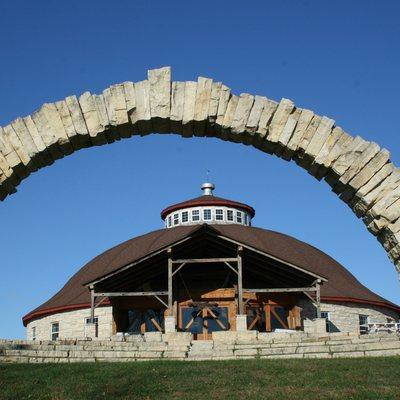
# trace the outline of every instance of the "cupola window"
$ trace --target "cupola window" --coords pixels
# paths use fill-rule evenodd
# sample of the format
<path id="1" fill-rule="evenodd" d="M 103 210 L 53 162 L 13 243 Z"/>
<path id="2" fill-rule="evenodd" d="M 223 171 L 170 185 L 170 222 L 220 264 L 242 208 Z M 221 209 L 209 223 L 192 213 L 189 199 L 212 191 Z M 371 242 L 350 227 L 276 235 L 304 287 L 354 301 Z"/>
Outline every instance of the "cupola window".
<path id="1" fill-rule="evenodd" d="M 238 223 L 242 223 L 242 213 L 239 211 L 237 211 L 236 214 L 236 222 Z"/>
<path id="2" fill-rule="evenodd" d="M 233 221 L 233 210 L 227 210 L 227 220 L 229 221 Z"/>
<path id="3" fill-rule="evenodd" d="M 216 209 L 216 217 L 215 215 L 216 220 L 221 221 L 223 220 L 223 210 L 221 209 Z"/>
<path id="4" fill-rule="evenodd" d="M 200 214 L 199 210 L 192 210 L 192 221 L 194 221 L 195 222 L 200 220 Z"/>
<path id="5" fill-rule="evenodd" d="M 188 222 L 188 211 L 184 211 L 183 213 L 182 211 L 182 221 L 183 223 Z"/>
<path id="6" fill-rule="evenodd" d="M 173 217 L 174 219 L 174 225 L 177 225 L 179 222 L 179 214 L 177 213 L 175 213 Z"/>
<path id="7" fill-rule="evenodd" d="M 205 221 L 207 220 L 211 220 L 211 209 L 204 209 L 203 212 L 203 217 Z"/>

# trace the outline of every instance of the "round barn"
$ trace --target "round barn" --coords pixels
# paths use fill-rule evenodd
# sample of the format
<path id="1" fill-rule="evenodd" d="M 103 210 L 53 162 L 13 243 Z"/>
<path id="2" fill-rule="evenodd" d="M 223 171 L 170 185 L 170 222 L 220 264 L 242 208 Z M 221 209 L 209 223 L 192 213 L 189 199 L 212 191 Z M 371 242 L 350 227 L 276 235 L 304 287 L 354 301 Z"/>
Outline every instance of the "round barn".
<path id="1" fill-rule="evenodd" d="M 129 240 L 106 251 L 89 262 L 72 277 L 59 292 L 22 318 L 27 330 L 27 338 L 43 340 L 91 336 L 106 338 L 116 335 L 158 331 L 167 332 L 192 332 L 194 339 L 210 339 L 215 331 L 256 330 L 261 332 L 307 330 L 313 320 L 319 320 L 328 332 L 366 332 L 368 322 L 385 323 L 399 318 L 400 307 L 379 296 L 361 284 L 349 271 L 328 255 L 314 247 L 287 235 L 251 226 L 255 211 L 250 205 L 213 196 L 214 184 L 206 183 L 202 185 L 203 195 L 166 208 L 160 213 L 166 227 Z"/>

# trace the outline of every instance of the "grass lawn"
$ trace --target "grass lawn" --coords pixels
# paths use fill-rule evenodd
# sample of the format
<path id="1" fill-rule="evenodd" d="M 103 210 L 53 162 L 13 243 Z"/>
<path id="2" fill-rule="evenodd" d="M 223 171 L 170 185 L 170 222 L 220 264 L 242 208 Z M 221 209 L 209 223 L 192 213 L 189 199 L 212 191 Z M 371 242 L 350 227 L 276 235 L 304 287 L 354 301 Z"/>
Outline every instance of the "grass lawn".
<path id="1" fill-rule="evenodd" d="M 400 357 L 379 358 L 315 360 L 247 360 L 194 362 L 162 361 L 122 363 L 39 364 L 0 364 L 0 400 L 44 399 L 71 400 L 90 399 L 158 399 L 291 399 L 400 399 Z"/>

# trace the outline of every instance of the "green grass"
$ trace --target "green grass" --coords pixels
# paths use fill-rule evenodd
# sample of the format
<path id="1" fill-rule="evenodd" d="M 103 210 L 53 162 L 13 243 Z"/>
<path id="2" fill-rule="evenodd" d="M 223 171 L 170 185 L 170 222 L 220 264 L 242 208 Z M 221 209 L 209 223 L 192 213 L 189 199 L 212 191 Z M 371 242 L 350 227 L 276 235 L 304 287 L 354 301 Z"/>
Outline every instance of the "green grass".
<path id="1" fill-rule="evenodd" d="M 59 400 L 104 399 L 211 399 L 297 399 L 400 399 L 400 357 L 379 358 L 314 360 L 250 360 L 191 362 L 163 361 L 120 363 L 41 364 L 0 364 L 0 399 L 55 399 Z"/>

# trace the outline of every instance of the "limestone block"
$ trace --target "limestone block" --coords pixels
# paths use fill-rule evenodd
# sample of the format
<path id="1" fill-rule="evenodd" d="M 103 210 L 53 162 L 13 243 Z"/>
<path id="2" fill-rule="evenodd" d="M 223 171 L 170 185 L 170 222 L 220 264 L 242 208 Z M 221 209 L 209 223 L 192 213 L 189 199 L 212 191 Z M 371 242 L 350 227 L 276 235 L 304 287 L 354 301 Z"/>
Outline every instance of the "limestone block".
<path id="1" fill-rule="evenodd" d="M 356 157 L 344 173 L 344 174 L 340 176 L 333 189 L 334 192 L 338 194 L 343 192 L 346 188 L 348 183 L 350 185 L 350 181 L 379 153 L 380 149 L 379 146 L 375 143 L 372 142 L 366 147 L 358 157 Z"/>
<path id="2" fill-rule="evenodd" d="M 242 93 L 239 98 L 231 126 L 231 136 L 235 136 L 239 139 L 243 140 L 245 132 L 246 124 L 247 124 L 254 101 L 254 96 L 246 93 Z"/>
<path id="3" fill-rule="evenodd" d="M 6 125 L 2 130 L 2 143 L 0 143 L 0 149 L 5 157 L 9 164 L 22 179 L 28 176 L 30 172 L 35 170 L 34 166 L 32 165 L 30 156 L 26 152 L 22 144 L 14 130 L 11 125 Z"/>
<path id="4" fill-rule="evenodd" d="M 168 132 L 170 128 L 169 122 L 171 106 L 171 67 L 164 67 L 158 69 L 148 70 L 148 79 L 150 83 L 150 111 L 152 119 L 153 129 L 162 132 Z"/>
<path id="5" fill-rule="evenodd" d="M 123 84 L 124 93 L 125 97 L 126 107 L 128 115 L 129 117 L 131 113 L 132 113 L 136 106 L 136 102 L 135 89 L 134 83 L 130 81 L 125 81 Z"/>
<path id="6" fill-rule="evenodd" d="M 351 140 L 349 144 L 343 149 L 343 151 L 330 166 L 328 174 L 325 179 L 328 184 L 333 188 L 336 184 L 339 178 L 344 175 L 347 170 L 351 166 L 357 163 L 358 159 L 365 149 L 368 147 L 369 143 L 361 138 L 362 137 L 357 136 Z"/>
<path id="7" fill-rule="evenodd" d="M 150 97 L 150 84 L 148 80 L 146 80 L 135 83 L 135 89 L 136 107 L 130 115 L 130 119 L 132 124 L 134 128 L 133 132 L 138 133 L 142 136 L 150 133 L 152 129 L 151 122 Z"/>
<path id="8" fill-rule="evenodd" d="M 189 332 L 178 332 L 174 332 L 166 333 L 162 335 L 162 341 L 166 342 L 169 344 L 173 344 L 177 343 L 178 344 L 182 344 L 186 345 L 190 343 L 193 339 L 193 335 Z"/>
<path id="9" fill-rule="evenodd" d="M 293 112 L 295 108 L 294 104 L 291 100 L 283 98 L 280 102 L 273 116 L 268 129 L 268 133 L 266 139 L 271 145 L 271 150 L 275 148 L 281 134 L 284 129 L 290 115 Z"/>
<path id="10" fill-rule="evenodd" d="M 234 350 L 234 354 L 236 357 L 251 356 L 257 356 L 258 354 L 258 349 L 254 348 L 250 348 L 246 349 L 236 349 Z"/>
<path id="11" fill-rule="evenodd" d="M 120 137 L 127 138 L 133 135 L 133 130 L 129 124 L 130 120 L 129 119 L 125 96 L 124 84 L 117 84 L 111 86 L 103 91 L 103 96 L 108 116 L 109 123 L 113 128 L 114 133 Z"/>
<path id="12" fill-rule="evenodd" d="M 208 117 L 209 127 L 211 127 L 216 123 L 218 115 L 218 111 L 219 103 L 221 95 L 222 87 L 222 82 L 213 82 L 212 84 L 211 95 L 209 104 Z"/>
<path id="13" fill-rule="evenodd" d="M 312 139 L 317 131 L 318 128 L 321 123 L 322 119 L 323 118 L 317 115 L 313 115 L 312 119 L 305 130 L 300 142 L 299 143 L 297 147 L 297 153 L 296 155 L 298 159 L 302 159 L 305 152 Z"/>
<path id="14" fill-rule="evenodd" d="M 236 328 L 237 332 L 246 332 L 247 330 L 247 315 L 236 315 Z"/>
<path id="15" fill-rule="evenodd" d="M 254 101 L 249 117 L 246 124 L 246 128 L 245 128 L 249 138 L 249 142 L 253 143 L 255 132 L 256 132 L 260 122 L 263 109 L 268 103 L 267 97 L 255 95 Z"/>
<path id="16" fill-rule="evenodd" d="M 237 339 L 237 332 L 235 331 L 217 331 L 212 333 L 212 338 L 215 343 L 219 343 L 220 344 L 222 343 L 227 344 L 234 343 Z"/>
<path id="17" fill-rule="evenodd" d="M 67 104 L 65 100 L 61 100 L 56 102 L 55 101 L 55 105 L 59 114 L 65 130 L 72 146 L 75 151 L 81 149 L 79 137 L 76 132 Z"/>
<path id="18" fill-rule="evenodd" d="M 376 154 L 348 183 L 345 190 L 344 189 L 340 197 L 340 198 L 347 203 L 351 201 L 355 193 L 371 179 L 376 173 L 382 169 L 385 164 L 387 164 L 390 158 L 390 153 L 385 148 Z"/>
<path id="19" fill-rule="evenodd" d="M 286 160 L 291 160 L 293 155 L 297 150 L 301 143 L 302 139 L 306 132 L 308 127 L 312 120 L 314 116 L 313 112 L 307 109 L 302 109 L 294 131 L 292 135 L 287 144 L 286 149 L 282 153 L 281 157 Z"/>
<path id="20" fill-rule="evenodd" d="M 279 156 L 287 149 L 287 145 L 291 138 L 294 133 L 295 129 L 301 115 L 302 110 L 297 108 L 289 115 L 289 116 L 285 125 L 279 137 L 277 142 L 278 146 L 276 150 L 275 149 L 275 153 Z"/>
<path id="21" fill-rule="evenodd" d="M 100 117 L 98 113 L 98 108 L 96 102 L 96 97 L 89 92 L 84 92 L 79 98 L 79 102 L 90 138 L 92 145 L 102 145 L 107 143 L 107 141 L 104 132 L 105 128 L 104 121 L 101 121 Z M 107 119 L 107 125 L 108 123 L 108 117 Z"/>
<path id="22" fill-rule="evenodd" d="M 194 115 L 196 96 L 197 86 L 197 82 L 189 81 L 185 81 L 185 93 L 183 113 L 183 118 L 182 122 L 183 126 L 182 134 L 184 137 L 188 137 L 193 136 L 193 125 Z"/>
<path id="23" fill-rule="evenodd" d="M 39 132 L 42 137 L 46 147 L 57 147 L 61 150 L 61 155 L 68 155 L 73 153 L 73 149 L 57 109 L 54 103 L 45 103 L 39 110 L 32 115 L 32 118 Z"/>
<path id="24" fill-rule="evenodd" d="M 38 169 L 48 164 L 46 163 L 46 159 L 41 157 L 41 153 L 36 146 L 31 135 L 24 122 L 23 118 L 19 118 L 10 123 L 13 129 L 24 149 L 26 153 L 31 160 L 31 163 L 34 170 Z"/>
<path id="25" fill-rule="evenodd" d="M 162 333 L 160 332 L 145 332 L 144 335 L 145 342 L 161 342 L 162 340 Z"/>
<path id="26" fill-rule="evenodd" d="M 220 97 L 219 98 L 217 114 L 216 125 L 221 128 L 223 124 L 224 118 L 229 102 L 231 96 L 231 92 L 230 88 L 224 85 L 221 85 Z"/>
<path id="27" fill-rule="evenodd" d="M 307 333 L 314 335 L 326 334 L 326 320 L 323 318 L 317 318 L 313 320 L 304 319 L 303 323 L 304 327 L 304 332 Z"/>
<path id="28" fill-rule="evenodd" d="M 323 146 L 327 141 L 332 132 L 333 126 L 335 121 L 324 116 L 321 121 L 314 135 L 310 140 L 309 144 L 305 149 L 304 157 L 310 166 L 314 161 L 319 153 Z"/>
<path id="29" fill-rule="evenodd" d="M 248 342 L 256 341 L 258 332 L 254 330 L 248 330 L 246 331 L 237 331 L 237 343 Z"/>
<path id="30" fill-rule="evenodd" d="M 329 158 L 329 155 L 332 150 L 336 144 L 341 138 L 344 134 L 343 130 L 339 127 L 334 126 L 328 137 L 322 146 L 320 150 L 316 156 L 312 164 L 308 170 L 309 173 L 314 176 L 319 180 L 324 176 L 330 164 L 326 166 L 326 162 Z"/>
<path id="31" fill-rule="evenodd" d="M 388 163 L 381 168 L 369 181 L 356 192 L 351 201 L 350 204 L 354 213 L 359 217 L 364 215 L 369 206 L 375 199 L 378 195 L 381 189 L 381 185 L 386 179 L 390 175 L 395 171 L 395 167 L 392 163 Z M 370 193 L 373 192 L 371 197 Z"/>
<path id="32" fill-rule="evenodd" d="M 99 95 L 94 95 L 94 98 L 100 123 L 104 130 L 105 140 L 106 138 L 107 143 L 112 143 L 116 141 L 116 140 L 120 140 L 120 135 L 115 128 L 110 122 L 105 102 L 104 96 L 101 94 Z M 138 126 L 135 131 L 135 127 L 129 127 L 129 124 L 128 127 L 131 133 L 138 133 Z M 99 134 L 102 135 L 102 133 Z M 130 119 L 130 114 L 129 117 Z"/>
<path id="33" fill-rule="evenodd" d="M 380 231 L 391 223 L 397 220 L 400 216 L 400 188 L 392 192 L 392 194 L 383 199 L 378 202 L 369 210 L 367 212 L 363 219 L 364 223 L 366 224 L 369 231 L 375 235 L 377 235 Z"/>
<path id="34" fill-rule="evenodd" d="M 337 134 L 338 138 L 331 148 L 326 148 L 324 152 L 321 148 L 321 157 L 317 157 L 315 161 L 318 168 L 316 172 L 311 169 L 310 173 L 314 176 L 319 180 L 326 176 L 328 172 L 331 165 L 344 153 L 346 148 L 352 143 L 353 137 L 345 132 L 339 127 L 335 127 L 332 132 L 332 135 Z"/>
<path id="35" fill-rule="evenodd" d="M 210 104 L 212 88 L 212 79 L 201 77 L 199 77 L 197 83 L 196 96 L 195 100 L 194 113 L 194 136 L 205 136 L 205 130 L 207 123 L 208 116 L 208 112 Z"/>
<path id="36" fill-rule="evenodd" d="M 230 128 L 234 118 L 236 110 L 239 100 L 238 96 L 234 95 L 232 95 L 229 100 L 229 101 L 224 117 L 222 124 L 221 138 L 225 140 L 227 140 L 230 136 Z M 232 140 L 235 140 L 233 136 L 232 135 Z"/>
<path id="37" fill-rule="evenodd" d="M 254 147 L 261 147 L 264 142 L 265 138 L 266 138 L 270 123 L 278 107 L 278 103 L 274 101 L 267 99 L 262 111 L 259 122 L 258 127 L 255 133 L 254 142 Z"/>
<path id="38" fill-rule="evenodd" d="M 301 346 L 297 347 L 296 352 L 297 353 L 324 353 L 329 352 L 329 347 L 324 344 L 317 344 L 319 345 L 309 346 Z"/>
<path id="39" fill-rule="evenodd" d="M 176 332 L 176 321 L 175 316 L 166 316 L 165 319 L 165 333 L 172 333 Z"/>
<path id="40" fill-rule="evenodd" d="M 83 115 L 82 110 L 77 97 L 75 96 L 69 96 L 65 98 L 65 99 L 74 127 L 75 131 L 77 134 L 79 139 L 80 147 L 84 148 L 92 146 L 92 142 L 86 124 L 85 119 Z"/>
<path id="41" fill-rule="evenodd" d="M 170 122 L 171 132 L 182 133 L 182 125 L 184 108 L 185 90 L 185 82 L 172 82 L 171 95 L 171 103 Z"/>

